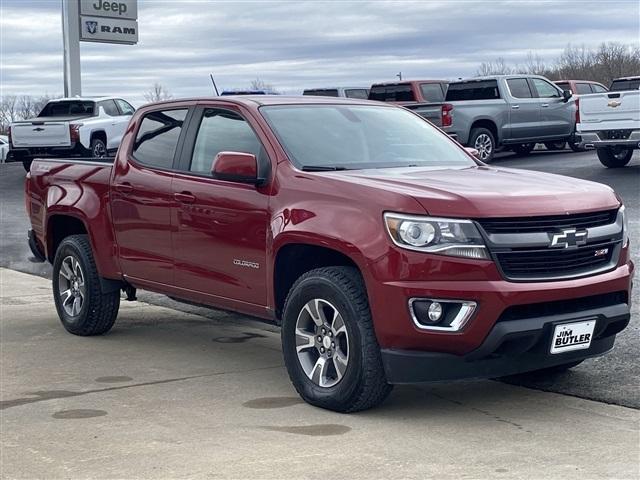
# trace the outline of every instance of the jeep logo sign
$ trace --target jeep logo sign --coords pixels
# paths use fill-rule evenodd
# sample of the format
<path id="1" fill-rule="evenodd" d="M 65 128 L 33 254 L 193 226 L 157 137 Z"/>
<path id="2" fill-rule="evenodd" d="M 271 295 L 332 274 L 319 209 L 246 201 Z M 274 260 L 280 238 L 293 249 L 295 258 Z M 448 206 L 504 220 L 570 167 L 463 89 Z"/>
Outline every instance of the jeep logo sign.
<path id="1" fill-rule="evenodd" d="M 107 17 L 121 19 L 137 20 L 137 0 L 80 0 L 80 15 L 98 17 Z"/>
<path id="2" fill-rule="evenodd" d="M 137 21 L 133 20 L 123 20 L 100 17 L 91 17 L 81 16 L 80 40 L 84 41 L 110 43 L 133 44 L 137 43 L 138 39 L 138 28 Z"/>

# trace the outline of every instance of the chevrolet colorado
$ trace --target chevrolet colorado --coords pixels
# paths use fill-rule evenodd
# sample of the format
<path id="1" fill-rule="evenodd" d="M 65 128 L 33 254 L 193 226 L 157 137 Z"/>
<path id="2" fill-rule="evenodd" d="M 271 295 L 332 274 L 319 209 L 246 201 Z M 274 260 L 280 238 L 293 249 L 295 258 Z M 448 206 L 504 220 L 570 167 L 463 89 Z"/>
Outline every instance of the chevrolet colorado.
<path id="1" fill-rule="evenodd" d="M 135 110 L 128 102 L 119 98 L 105 97 L 98 98 L 86 97 L 75 97 L 52 100 L 47 103 L 37 117 L 12 123 L 9 131 L 10 151 L 10 161 L 21 161 L 28 172 L 34 157 L 85 156 L 100 158 L 116 151 L 131 117 Z"/>
<path id="2" fill-rule="evenodd" d="M 26 180 L 26 206 L 32 226 L 27 239 L 36 258 L 53 263 L 53 298 L 63 326 L 75 336 L 106 334 L 115 322 L 122 291 L 133 301 L 137 289 L 147 289 L 186 301 L 240 312 L 280 323 L 285 364 L 295 389 L 311 404 L 346 413 L 382 403 L 394 384 L 504 375 L 539 370 L 563 370 L 613 349 L 616 334 L 628 326 L 632 270 L 624 206 L 608 186 L 567 177 L 487 166 L 419 115 L 395 106 L 359 100 L 315 97 L 251 96 L 170 101 L 144 106 L 132 118 L 113 164 L 69 159 L 35 160 Z"/>

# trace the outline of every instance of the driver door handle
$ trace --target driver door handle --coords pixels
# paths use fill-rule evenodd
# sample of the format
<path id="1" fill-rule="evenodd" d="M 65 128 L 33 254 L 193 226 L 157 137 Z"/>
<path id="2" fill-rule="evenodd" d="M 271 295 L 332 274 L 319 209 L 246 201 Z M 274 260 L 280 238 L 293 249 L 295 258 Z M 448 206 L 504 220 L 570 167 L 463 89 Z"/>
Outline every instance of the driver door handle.
<path id="1" fill-rule="evenodd" d="M 543 108 L 545 108 L 549 107 L 549 104 L 548 103 L 543 103 L 545 104 L 541 104 L 542 109 Z"/>
<path id="2" fill-rule="evenodd" d="M 179 193 L 174 193 L 174 199 L 179 202 L 182 203 L 194 203 L 196 199 L 194 195 L 189 192 L 181 192 Z"/>
<path id="3" fill-rule="evenodd" d="M 518 105 L 512 105 L 511 108 L 514 109 L 518 109 L 521 107 Z"/>
<path id="4" fill-rule="evenodd" d="M 126 182 L 122 183 L 116 184 L 115 185 L 114 187 L 116 191 L 123 193 L 129 193 L 133 191 L 133 187 L 130 183 Z"/>

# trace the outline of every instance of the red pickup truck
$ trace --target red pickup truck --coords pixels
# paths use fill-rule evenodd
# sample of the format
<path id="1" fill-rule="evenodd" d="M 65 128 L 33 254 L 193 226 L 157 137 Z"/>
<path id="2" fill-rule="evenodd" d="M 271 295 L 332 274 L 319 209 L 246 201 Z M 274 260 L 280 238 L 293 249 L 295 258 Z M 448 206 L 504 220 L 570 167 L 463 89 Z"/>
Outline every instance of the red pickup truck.
<path id="1" fill-rule="evenodd" d="M 612 349 L 616 335 L 628 325 L 632 273 L 624 206 L 608 186 L 561 176 L 485 166 L 448 136 L 415 113 L 393 106 L 353 99 L 265 96 L 179 100 L 148 105 L 134 113 L 113 164 L 69 159 L 35 160 L 26 179 L 26 206 L 32 225 L 28 240 L 35 257 L 53 263 L 53 296 L 62 325 L 75 335 L 104 334 L 115 324 L 122 290 L 132 301 L 137 289 L 147 289 L 179 299 L 260 317 L 281 324 L 284 360 L 294 387 L 308 403 L 346 413 L 369 408 L 383 401 L 394 384 L 504 375 L 537 370 L 563 370 Z"/>

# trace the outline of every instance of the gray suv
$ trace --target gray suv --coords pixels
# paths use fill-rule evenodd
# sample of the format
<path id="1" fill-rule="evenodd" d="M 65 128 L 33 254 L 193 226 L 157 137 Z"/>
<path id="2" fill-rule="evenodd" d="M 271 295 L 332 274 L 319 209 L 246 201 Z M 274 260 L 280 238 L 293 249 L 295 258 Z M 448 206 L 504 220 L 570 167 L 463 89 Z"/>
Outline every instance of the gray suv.
<path id="1" fill-rule="evenodd" d="M 530 75 L 502 75 L 489 77 L 480 77 L 449 83 L 445 102 L 452 105 L 452 125 L 445 129 L 449 134 L 455 135 L 462 144 L 477 149 L 481 160 L 485 162 L 491 161 L 497 148 L 501 146 L 512 150 L 519 154 L 527 154 L 534 148 L 536 143 L 571 141 L 575 135 L 576 115 L 576 104 L 571 98 L 571 92 L 566 92 L 542 76 Z"/>

